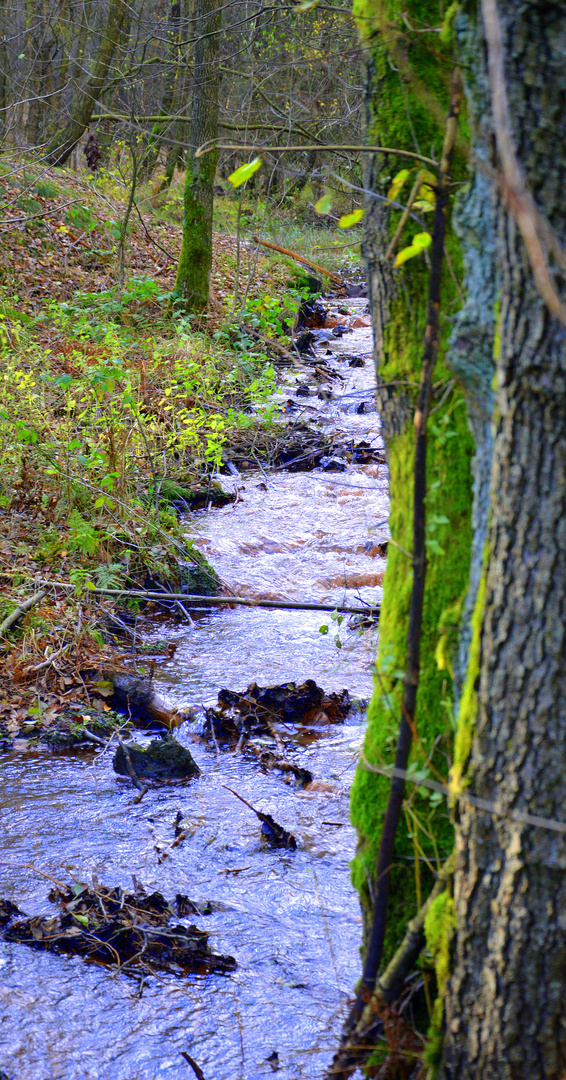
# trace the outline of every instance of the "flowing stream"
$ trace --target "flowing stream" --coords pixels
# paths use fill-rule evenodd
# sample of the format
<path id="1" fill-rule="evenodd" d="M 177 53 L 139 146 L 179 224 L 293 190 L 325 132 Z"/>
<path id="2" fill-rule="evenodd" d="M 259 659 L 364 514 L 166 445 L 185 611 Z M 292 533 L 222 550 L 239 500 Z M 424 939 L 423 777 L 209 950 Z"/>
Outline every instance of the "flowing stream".
<path id="1" fill-rule="evenodd" d="M 356 842 L 348 820 L 348 795 L 363 731 L 363 706 L 344 724 L 289 730 L 286 754 L 316 777 L 311 788 L 301 792 L 239 753 L 217 753 L 197 740 L 193 724 L 183 724 L 177 736 L 190 748 L 203 773 L 186 786 L 153 787 L 137 805 L 130 782 L 115 777 L 110 754 L 54 755 L 42 750 L 4 755 L 0 763 L 1 812 L 4 842 L 0 893 L 29 913 L 53 911 L 46 898 L 52 879 L 89 881 L 94 872 L 104 884 L 131 887 L 132 877 L 169 898 L 184 892 L 210 913 L 191 920 L 209 932 L 212 949 L 235 956 L 238 967 L 230 975 L 148 977 L 144 984 L 96 965 L 0 942 L 0 1075 L 15 1080 L 175 1080 L 195 1075 L 181 1051 L 189 1052 L 207 1080 L 253 1080 L 277 1074 L 283 1080 L 322 1076 L 340 1033 L 340 1024 L 359 973 L 360 915 L 347 870 Z M 377 547 L 387 539 L 388 490 L 385 464 L 348 464 L 344 471 L 291 472 L 261 469 L 221 480 L 239 495 L 235 505 L 190 515 L 186 529 L 236 595 L 357 605 L 379 601 L 385 562 Z M 327 691 L 347 689 L 362 702 L 371 694 L 376 630 L 359 630 L 319 612 L 223 608 L 185 625 L 161 622 L 154 634 L 176 640 L 176 654 L 156 669 L 160 689 L 176 702 L 193 706 L 214 704 L 220 687 L 243 691 L 252 680 L 263 686 L 312 678 Z M 361 327 L 339 339 L 318 342 L 318 355 L 343 377 L 324 381 L 325 398 L 308 374 L 292 372 L 278 397 L 335 437 L 337 446 L 361 440 L 382 449 L 378 416 L 374 408 L 370 329 Z M 226 783 L 297 836 L 297 851 L 268 850 L 261 843 L 258 820 L 222 785 Z M 189 823 L 188 839 L 162 859 L 158 849 L 171 843 L 177 809 Z M 295 397 L 297 377 L 308 384 L 309 396 Z M 353 315 L 364 310 L 367 301 L 347 301 Z M 353 354 L 366 360 L 364 368 L 348 365 Z"/>

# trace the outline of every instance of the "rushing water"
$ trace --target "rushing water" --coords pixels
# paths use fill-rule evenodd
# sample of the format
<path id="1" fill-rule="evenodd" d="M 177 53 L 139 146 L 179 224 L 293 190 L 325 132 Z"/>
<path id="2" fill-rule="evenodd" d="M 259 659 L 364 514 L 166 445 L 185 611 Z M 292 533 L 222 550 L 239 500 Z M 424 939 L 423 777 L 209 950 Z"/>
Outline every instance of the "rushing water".
<path id="1" fill-rule="evenodd" d="M 0 769 L 1 809 L 4 844 L 0 892 L 30 913 L 52 910 L 46 898 L 52 879 L 88 881 L 94 872 L 104 884 L 131 886 L 131 875 L 170 898 L 181 891 L 201 905 L 211 900 L 212 913 L 194 921 L 209 932 L 212 949 L 235 956 L 239 967 L 228 976 L 149 977 L 144 985 L 99 967 L 10 944 L 0 943 L 0 1070 L 14 1080 L 147 1080 L 193 1076 L 180 1051 L 188 1051 L 209 1080 L 249 1080 L 276 1074 L 284 1080 L 322 1076 L 340 1030 L 340 1022 L 358 975 L 359 912 L 347 871 L 355 840 L 348 822 L 348 792 L 364 727 L 360 714 L 344 725 L 289 731 L 287 754 L 315 775 L 313 789 L 300 792 L 237 753 L 216 754 L 200 743 L 188 723 L 179 730 L 202 770 L 202 777 L 186 786 L 154 788 L 136 805 L 131 785 L 115 776 L 109 752 L 93 756 L 51 755 L 43 751 L 5 756 Z M 222 481 L 238 490 L 238 502 L 224 509 L 192 515 L 186 527 L 235 594 L 344 604 L 379 600 L 384 564 L 376 545 L 387 537 L 387 484 L 384 465 L 349 465 L 344 473 L 250 473 Z M 261 685 L 313 677 L 326 691 L 347 688 L 360 699 L 369 697 L 376 635 L 337 625 L 323 613 L 234 608 L 215 611 L 189 626 L 158 627 L 177 642 L 175 657 L 160 666 L 159 683 L 172 699 L 194 705 L 213 702 L 221 686 L 241 691 L 254 679 Z M 332 342 L 329 363 L 345 377 L 333 382 L 333 397 L 327 404 L 314 395 L 296 401 L 326 429 L 380 447 L 379 420 L 372 408 L 372 370 L 368 329 Z M 296 852 L 264 849 L 255 816 L 222 785 L 228 784 L 298 837 Z M 162 859 L 158 850 L 171 843 L 177 808 L 189 823 L 188 839 Z M 353 370 L 339 356 L 356 352 L 368 355 L 367 367 Z"/>

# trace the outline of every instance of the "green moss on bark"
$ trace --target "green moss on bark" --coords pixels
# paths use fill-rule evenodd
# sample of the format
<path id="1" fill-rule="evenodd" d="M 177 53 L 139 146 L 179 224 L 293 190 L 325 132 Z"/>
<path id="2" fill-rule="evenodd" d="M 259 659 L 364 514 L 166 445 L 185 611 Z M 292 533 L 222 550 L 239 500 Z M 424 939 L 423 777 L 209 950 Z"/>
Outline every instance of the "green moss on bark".
<path id="1" fill-rule="evenodd" d="M 485 567 L 479 584 L 476 602 L 472 618 L 472 637 L 469 655 L 469 664 L 462 692 L 458 717 L 458 725 L 455 745 L 454 762 L 451 772 L 451 788 L 455 795 L 461 789 L 465 768 L 470 755 L 478 709 L 478 698 L 477 691 L 480 669 L 481 645 L 481 633 L 485 603 L 486 589 Z"/>
<path id="2" fill-rule="evenodd" d="M 451 969 L 451 945 L 456 926 L 454 901 L 448 889 L 434 900 L 425 918 L 425 933 L 427 945 L 434 959 L 437 988 L 437 996 L 433 1008 L 433 1013 L 424 1057 L 425 1063 L 434 1068 L 439 1063 L 442 1046 L 442 1026 L 444 1011 L 444 995 Z"/>
<path id="3" fill-rule="evenodd" d="M 366 251 L 377 348 L 378 399 L 388 451 L 391 498 L 391 535 L 380 620 L 380 641 L 374 694 L 370 705 L 364 755 L 368 762 L 391 764 L 401 712 L 402 680 L 406 665 L 408 621 L 412 582 L 414 430 L 413 417 L 422 359 L 429 272 L 423 255 L 409 261 L 394 278 L 382 255 L 400 216 L 395 210 L 385 225 L 378 203 L 369 203 Z M 443 273 L 440 351 L 434 375 L 435 390 L 428 426 L 427 475 L 427 566 L 414 756 L 420 768 L 429 762 L 444 777 L 447 773 L 453 733 L 453 676 L 458 644 L 458 618 L 468 587 L 472 533 L 471 522 L 473 441 L 468 428 L 464 395 L 457 384 L 448 385 L 452 375 L 444 361 L 450 325 L 442 313 L 453 314 L 460 299 L 447 264 Z M 367 50 L 369 90 L 367 136 L 371 143 L 439 153 L 443 132 L 437 117 L 447 112 L 452 59 L 448 52 L 443 57 L 418 35 L 411 36 L 401 14 L 435 26 L 442 22 L 438 3 L 356 0 L 354 9 Z M 414 914 L 433 874 L 427 867 L 443 860 L 451 849 L 454 834 L 445 803 L 435 805 L 423 790 L 411 789 L 408 794 L 409 815 L 398 835 L 390 888 L 390 906 L 385 961 L 399 942 L 406 923 Z M 359 833 L 358 852 L 352 866 L 352 881 L 360 893 L 366 933 L 370 923 L 372 882 L 389 788 L 388 780 L 364 768 L 363 760 L 357 771 L 352 792 L 352 819 Z M 365 186 L 384 195 L 399 164 L 377 158 L 370 164 Z M 453 271 L 461 272 L 460 248 L 449 223 L 446 244 Z M 401 239 L 402 248 L 422 226 L 412 221 Z M 411 69 L 391 63 L 392 51 L 398 59 L 402 49 Z M 463 162 L 455 162 L 454 179 L 465 176 Z"/>
<path id="4" fill-rule="evenodd" d="M 446 629 L 446 611 L 460 606 L 467 590 L 471 541 L 471 486 L 470 463 L 473 446 L 465 421 L 464 402 L 457 391 L 451 403 L 431 420 L 431 430 L 427 468 L 429 488 L 427 519 L 448 519 L 433 530 L 432 539 L 443 551 L 429 549 L 421 650 L 421 665 L 417 707 L 417 734 L 414 757 L 421 768 L 430 754 L 441 775 L 447 775 L 446 757 L 452 740 L 452 676 L 449 668 L 440 669 L 436 656 L 440 640 L 448 660 L 457 652 L 458 626 Z M 414 441 L 412 425 L 407 425 L 406 430 L 389 443 L 391 498 L 390 534 L 400 547 L 390 545 L 380 620 L 380 641 L 374 693 L 370 705 L 364 753 L 369 762 L 388 763 L 392 761 L 401 710 L 402 678 L 406 663 L 407 631 L 412 582 L 412 564 L 402 550 L 412 550 L 412 508 Z M 369 923 L 370 893 L 368 882 L 376 861 L 389 787 L 388 780 L 368 771 L 362 764 L 357 770 L 352 791 L 352 819 L 359 833 L 358 852 L 352 866 L 352 876 Z M 391 912 L 387 957 L 401 939 L 405 924 L 419 906 L 413 863 L 414 843 L 408 827 L 403 827 L 396 848 L 398 861 L 393 871 L 390 896 Z M 424 795 L 411 792 L 411 803 L 423 826 L 416 836 L 422 853 L 434 863 L 446 857 L 452 845 L 452 828 L 444 804 L 435 808 Z M 423 864 L 423 879 L 430 877 Z M 440 738 L 435 754 L 432 746 Z"/>

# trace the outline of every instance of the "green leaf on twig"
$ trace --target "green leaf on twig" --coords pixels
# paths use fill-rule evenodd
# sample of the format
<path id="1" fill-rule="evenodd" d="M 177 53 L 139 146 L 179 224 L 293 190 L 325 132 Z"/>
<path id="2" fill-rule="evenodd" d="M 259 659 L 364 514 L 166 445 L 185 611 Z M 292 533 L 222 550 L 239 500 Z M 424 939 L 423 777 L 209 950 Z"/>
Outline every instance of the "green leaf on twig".
<path id="1" fill-rule="evenodd" d="M 250 162 L 243 165 L 236 170 L 228 177 L 228 181 L 236 188 L 240 186 L 248 180 L 262 165 L 262 157 L 256 157 Z"/>

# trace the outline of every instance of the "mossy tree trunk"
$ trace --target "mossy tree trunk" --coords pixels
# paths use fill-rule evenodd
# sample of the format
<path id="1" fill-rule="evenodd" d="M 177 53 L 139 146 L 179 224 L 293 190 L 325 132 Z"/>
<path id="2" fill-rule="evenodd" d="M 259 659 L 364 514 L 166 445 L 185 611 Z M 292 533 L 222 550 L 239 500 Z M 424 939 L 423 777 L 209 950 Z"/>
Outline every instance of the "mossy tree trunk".
<path id="1" fill-rule="evenodd" d="M 45 159 L 48 164 L 59 166 L 64 164 L 89 125 L 95 106 L 105 86 L 112 61 L 121 43 L 127 40 L 132 16 L 132 6 L 125 0 L 110 0 L 107 18 L 91 73 L 71 106 L 69 119 L 66 125 L 53 136 L 45 152 Z"/>
<path id="2" fill-rule="evenodd" d="M 391 535 L 380 620 L 380 639 L 375 689 L 370 707 L 364 753 L 368 762 L 392 763 L 401 710 L 402 685 L 407 663 L 407 636 L 412 580 L 412 519 L 415 434 L 414 417 L 424 344 L 428 274 L 426 259 L 420 255 L 395 272 L 386 252 L 400 214 L 369 194 L 367 203 L 365 252 L 374 329 L 378 403 L 389 462 L 391 506 L 390 519 Z M 458 663 L 459 623 L 468 588 L 472 534 L 471 524 L 473 444 L 467 424 L 465 398 L 447 365 L 446 346 L 450 328 L 448 320 L 461 305 L 452 274 L 461 270 L 459 248 L 450 223 L 445 243 L 452 263 L 443 272 L 441 316 L 441 348 L 436 368 L 428 431 L 427 470 L 427 566 L 416 717 L 415 759 L 425 768 L 430 762 L 445 775 L 453 724 L 454 677 Z M 367 139 L 373 143 L 440 155 L 449 103 L 452 65 L 451 51 L 425 47 L 422 36 L 406 31 L 413 17 L 434 26 L 440 22 L 438 2 L 406 4 L 359 0 L 354 7 L 366 53 L 366 99 Z M 454 834 L 445 810 L 412 790 L 408 799 L 407 817 L 397 837 L 395 859 L 390 876 L 390 903 L 385 959 L 402 937 L 406 921 L 414 915 L 431 877 L 424 860 L 439 861 L 448 855 Z M 366 769 L 362 763 L 357 770 L 352 793 L 352 817 L 360 838 L 353 867 L 353 880 L 361 896 L 366 935 L 370 927 L 377 852 L 390 783 Z M 384 197 L 395 174 L 408 162 L 378 154 L 367 161 L 365 189 Z M 423 224 L 409 220 L 399 246 L 408 246 L 413 235 L 423 231 Z M 414 167 L 401 196 L 410 190 L 418 168 Z M 456 180 L 463 175 L 461 158 L 453 168 Z M 436 103 L 435 116 L 431 116 L 429 97 Z M 426 85 L 428 98 L 423 100 L 420 83 Z"/>
<path id="3" fill-rule="evenodd" d="M 496 337 L 497 381 L 491 504 L 485 575 L 475 618 L 475 667 L 470 671 L 458 736 L 457 776 L 464 774 L 472 792 L 503 807 L 566 822 L 566 330 L 550 315 L 537 291 L 521 235 L 513 217 L 499 203 L 497 244 L 501 277 L 500 324 Z M 461 813 L 457 836 L 458 857 L 454 896 L 457 925 L 451 977 L 447 992 L 443 1076 L 447 1080 L 560 1080 L 566 1073 L 566 835 L 467 807 Z M 513 140 L 529 187 L 564 248 L 566 241 L 566 13 L 563 6 L 535 0 L 515 0 L 499 7 Z M 471 19 L 467 33 L 475 38 L 476 59 L 471 81 L 475 93 L 483 50 L 482 23 Z M 480 158 L 486 154 L 485 130 L 477 132 Z M 565 275 L 557 277 L 563 298 Z"/>
<path id="4" fill-rule="evenodd" d="M 218 157 L 218 150 L 196 158 L 195 152 L 200 145 L 218 137 L 218 99 L 220 80 L 219 54 L 222 19 L 222 8 L 217 0 L 195 0 L 195 23 L 197 38 L 195 47 L 191 129 L 191 155 L 187 166 L 184 195 L 184 212 L 182 244 L 175 286 L 175 294 L 183 300 L 187 312 L 204 313 L 208 307 L 210 273 L 212 262 L 213 189 Z"/>

